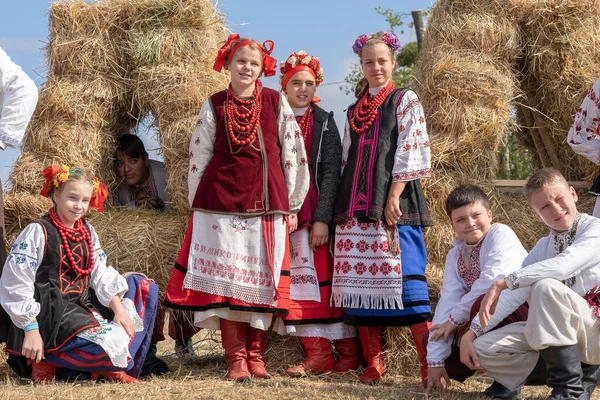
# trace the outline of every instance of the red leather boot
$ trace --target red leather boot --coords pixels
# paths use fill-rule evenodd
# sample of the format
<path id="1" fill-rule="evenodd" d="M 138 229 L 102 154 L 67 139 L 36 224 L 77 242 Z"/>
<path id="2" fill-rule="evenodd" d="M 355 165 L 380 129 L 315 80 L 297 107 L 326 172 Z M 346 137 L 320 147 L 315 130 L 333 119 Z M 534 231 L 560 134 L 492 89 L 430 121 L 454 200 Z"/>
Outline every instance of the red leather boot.
<path id="1" fill-rule="evenodd" d="M 259 329 L 254 328 L 248 325 L 247 347 L 247 360 L 249 372 L 255 377 L 265 379 L 269 379 L 273 376 L 267 372 L 264 364 L 263 355 L 266 349 L 266 340 L 267 332 Z"/>
<path id="2" fill-rule="evenodd" d="M 423 386 L 427 388 L 428 373 L 428 369 L 426 348 L 424 345 L 424 338 L 429 336 L 429 329 L 431 326 L 431 322 L 423 322 L 417 324 L 411 325 L 410 328 L 413 339 L 421 365 L 421 375 Z"/>
<path id="3" fill-rule="evenodd" d="M 32 372 L 32 381 L 37 384 L 44 383 L 51 383 L 55 379 L 56 369 L 56 365 L 47 362 L 42 361 L 38 362 L 31 362 Z"/>
<path id="4" fill-rule="evenodd" d="M 250 374 L 248 370 L 246 346 L 247 331 L 247 324 L 223 319 L 220 320 L 221 328 L 222 345 L 225 351 L 225 358 L 227 365 L 227 379 L 242 382 L 250 379 Z"/>
<path id="5" fill-rule="evenodd" d="M 356 370 L 360 367 L 359 348 L 359 342 L 357 336 L 352 338 L 339 339 L 333 341 L 334 346 L 338 354 L 338 360 L 333 369 L 333 373 L 343 373 Z"/>
<path id="6" fill-rule="evenodd" d="M 367 384 L 375 384 L 379 382 L 385 370 L 385 366 L 383 356 L 383 350 L 382 329 L 379 327 L 358 327 L 360 341 L 362 346 L 364 359 L 367 361 L 368 365 L 364 372 L 360 378 L 360 382 Z"/>
<path id="7" fill-rule="evenodd" d="M 116 372 L 90 372 L 90 380 L 95 382 L 101 377 L 110 380 L 114 382 L 123 383 L 137 383 L 138 381 L 137 379 L 128 375 L 123 371 Z"/>
<path id="8" fill-rule="evenodd" d="M 299 337 L 306 353 L 306 357 L 301 364 L 287 369 L 286 374 L 296 377 L 304 376 L 308 374 L 316 375 L 329 373 L 333 370 L 335 363 L 332 352 L 330 340 L 320 337 Z"/>

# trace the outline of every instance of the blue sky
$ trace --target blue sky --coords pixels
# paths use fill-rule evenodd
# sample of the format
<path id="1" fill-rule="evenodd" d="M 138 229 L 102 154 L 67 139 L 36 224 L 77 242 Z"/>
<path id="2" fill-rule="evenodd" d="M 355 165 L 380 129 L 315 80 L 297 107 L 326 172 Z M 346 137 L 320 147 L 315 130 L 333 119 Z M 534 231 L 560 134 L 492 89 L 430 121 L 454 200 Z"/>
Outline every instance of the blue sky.
<path id="1" fill-rule="evenodd" d="M 318 56 L 324 69 L 324 82 L 317 92 L 322 99 L 321 106 L 329 111 L 334 111 L 340 129 L 343 122 L 343 111 L 354 99 L 339 90 L 340 84 L 335 83 L 343 80 L 352 65 L 357 59 L 351 48 L 354 38 L 363 33 L 368 33 L 389 29 L 385 19 L 374 10 L 376 6 L 408 14 L 412 10 L 429 8 L 434 0 L 335 0 L 305 0 L 301 2 L 264 0 L 219 0 L 217 6 L 225 16 L 228 29 L 241 35 L 261 41 L 272 39 L 275 43 L 274 56 L 279 62 L 294 51 L 305 50 L 312 55 Z M 2 20 L 0 27 L 0 45 L 16 63 L 20 65 L 40 87 L 45 81 L 46 67 L 43 48 L 48 38 L 48 9 L 50 2 L 46 0 L 2 0 L 0 5 Z M 9 148 L 0 153 L 0 177 L 5 184 L 10 170 L 21 150 Z M 405 27 L 405 33 L 399 37 L 403 43 L 416 40 L 414 32 Z M 278 77 L 263 78 L 264 85 L 278 88 Z M 156 144 L 151 137 L 145 137 L 148 148 L 155 148 Z"/>

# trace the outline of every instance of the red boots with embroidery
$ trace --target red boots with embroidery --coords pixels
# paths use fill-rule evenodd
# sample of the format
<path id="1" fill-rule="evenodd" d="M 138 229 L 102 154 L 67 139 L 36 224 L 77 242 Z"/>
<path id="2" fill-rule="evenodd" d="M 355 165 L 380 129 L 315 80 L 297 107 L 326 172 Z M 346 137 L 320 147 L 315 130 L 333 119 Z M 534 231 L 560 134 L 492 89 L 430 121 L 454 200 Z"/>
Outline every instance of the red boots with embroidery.
<path id="1" fill-rule="evenodd" d="M 247 336 L 246 332 L 247 324 L 228 320 L 220 319 L 221 329 L 222 345 L 225 351 L 225 358 L 227 365 L 227 379 L 242 382 L 250 379 L 250 375 L 247 363 L 246 338 Z"/>
<path id="2" fill-rule="evenodd" d="M 128 375 L 123 371 L 116 372 L 90 372 L 90 380 L 95 382 L 101 377 L 117 383 L 137 383 L 138 381 L 137 379 Z"/>
<path id="3" fill-rule="evenodd" d="M 431 326 L 431 322 L 422 322 L 414 325 L 410 325 L 410 328 L 413 339 L 421 365 L 421 375 L 423 386 L 427 388 L 428 373 L 428 369 L 426 349 L 424 345 L 425 341 L 424 338 L 429 336 L 429 329 Z"/>
<path id="4" fill-rule="evenodd" d="M 56 370 L 56 366 L 47 362 L 42 361 L 38 362 L 31 362 L 32 372 L 32 381 L 37 384 L 48 383 L 52 382 L 55 378 Z"/>
<path id="5" fill-rule="evenodd" d="M 273 377 L 266 371 L 263 358 L 263 355 L 266 349 L 266 340 L 267 332 L 259 329 L 254 328 L 248 325 L 247 328 L 247 342 L 246 346 L 247 350 L 247 362 L 249 371 L 255 378 L 269 379 Z"/>
<path id="6" fill-rule="evenodd" d="M 356 370 L 360 367 L 359 348 L 359 342 L 357 337 L 343 339 L 333 340 L 334 346 L 338 354 L 338 360 L 333 369 L 333 373 L 343 373 Z"/>
<path id="7" fill-rule="evenodd" d="M 306 353 L 306 358 L 300 365 L 289 368 L 285 371 L 288 375 L 297 377 L 309 374 L 316 375 L 330 373 L 334 369 L 335 361 L 333 357 L 330 340 L 320 337 L 299 337 Z"/>
<path id="8" fill-rule="evenodd" d="M 383 348 L 382 329 L 379 327 L 358 327 L 359 336 L 363 351 L 363 356 L 368 365 L 364 372 L 360 378 L 360 382 L 367 384 L 375 384 L 379 382 L 385 370 L 385 366 L 383 356 Z"/>

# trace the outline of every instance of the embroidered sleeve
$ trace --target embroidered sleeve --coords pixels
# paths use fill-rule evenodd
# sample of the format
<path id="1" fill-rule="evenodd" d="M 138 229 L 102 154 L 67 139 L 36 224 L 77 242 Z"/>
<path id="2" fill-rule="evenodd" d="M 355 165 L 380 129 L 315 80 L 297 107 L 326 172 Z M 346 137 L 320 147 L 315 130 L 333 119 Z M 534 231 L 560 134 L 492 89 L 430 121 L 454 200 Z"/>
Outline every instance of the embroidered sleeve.
<path id="1" fill-rule="evenodd" d="M 600 152 L 600 80 L 597 80 L 584 99 L 575 116 L 575 120 L 569 131 L 567 140 L 574 152 L 585 157 L 597 165 L 599 161 L 598 157 Z"/>
<path id="2" fill-rule="evenodd" d="M 590 249 L 595 249 L 600 241 L 600 220 L 594 217 L 588 216 L 582 216 L 578 226 L 574 242 L 561 253 L 555 256 L 554 249 L 548 238 L 542 239 L 531 251 L 534 255 L 544 251 L 546 257 L 538 257 L 537 263 L 529 257 L 525 260 L 529 263 L 524 265 L 525 267 L 512 273 L 515 278 L 513 284 L 520 288 L 526 288 L 543 279 L 547 278 L 551 278 L 562 281 L 572 277 L 578 275 L 583 271 L 598 265 L 598 258 L 594 251 L 590 251 Z M 582 295 L 585 293 L 578 293 Z"/>
<path id="3" fill-rule="evenodd" d="M 478 337 L 484 334 L 484 330 L 478 322 L 473 321 L 470 326 L 470 330 L 472 330 L 475 334 Z"/>
<path id="4" fill-rule="evenodd" d="M 45 235 L 43 227 L 36 222 L 28 225 L 18 237 L 12 247 L 3 268 L 2 275 L 0 279 L 0 303 L 10 317 L 16 327 L 22 329 L 30 323 L 39 314 L 40 305 L 34 298 L 34 286 L 37 269 L 43 258 L 45 242 Z"/>
<path id="5" fill-rule="evenodd" d="M 527 301 L 527 297 L 529 293 L 528 287 L 523 289 L 507 290 L 502 291 L 495 310 L 494 314 L 492 314 L 487 327 L 483 328 L 478 315 L 474 317 L 470 328 L 477 334 L 479 332 L 473 327 L 478 325 L 481 329 L 480 334 L 490 331 Z"/>
<path id="6" fill-rule="evenodd" d="M 340 175 L 342 174 L 345 167 L 347 163 L 351 142 L 350 129 L 350 125 L 348 120 L 346 118 L 344 129 L 344 133 L 342 143 L 342 153 L 341 168 Z"/>
<path id="7" fill-rule="evenodd" d="M 460 324 L 469 321 L 472 307 L 478 297 L 485 294 L 491 285 L 496 281 L 502 279 L 513 271 L 520 268 L 527 254 L 516 234 L 507 225 L 494 224 L 484 239 L 479 255 L 479 261 L 480 274 L 471 287 L 471 290 L 463 296 L 453 309 L 451 315 Z"/>
<path id="8" fill-rule="evenodd" d="M 0 103 L 1 112 L 0 125 L 0 146 L 3 142 L 8 145 L 14 147 L 18 146 L 21 142 L 25 133 L 27 126 L 37 104 L 38 94 L 37 88 L 35 84 L 19 66 L 14 63 L 4 51 L 0 47 L 0 93 L 4 96 Z"/>
<path id="9" fill-rule="evenodd" d="M 404 95 L 396 111 L 399 131 L 398 144 L 395 156 L 395 160 L 392 172 L 393 182 L 408 181 L 431 176 L 430 144 L 428 137 L 423 109 L 414 91 L 408 90 Z"/>
<path id="10" fill-rule="evenodd" d="M 290 211 L 298 211 L 303 203 L 309 188 L 309 170 L 306 152 L 302 135 L 292 110 L 284 96 L 280 96 L 280 107 L 278 120 L 279 138 L 281 149 L 281 163 L 288 190 L 289 202 Z"/>
<path id="11" fill-rule="evenodd" d="M 435 310 L 432 325 L 440 325 L 444 323 L 448 320 L 454 304 L 459 301 L 466 290 L 459 279 L 457 271 L 458 251 L 458 247 L 453 247 L 448 254 L 446 258 L 443 281 L 439 300 Z M 430 333 L 427 348 L 427 360 L 428 364 L 436 363 L 443 363 L 451 355 L 451 346 L 454 335 L 450 335 L 447 343 L 442 339 L 435 341 L 431 340 L 432 333 Z"/>
<path id="12" fill-rule="evenodd" d="M 107 266 L 106 254 L 101 247 L 98 236 L 92 226 L 88 224 L 92 237 L 92 243 L 94 250 L 94 269 L 91 274 L 90 286 L 94 290 L 97 297 L 101 304 L 107 307 L 113 296 L 117 296 L 122 297 L 129 288 L 124 277 L 117 272 L 112 266 Z"/>
<path id="13" fill-rule="evenodd" d="M 189 148 L 188 192 L 188 197 L 190 206 L 192 205 L 199 183 L 204 172 L 213 155 L 216 135 L 216 123 L 211 105 L 210 99 L 206 99 L 201 109 L 195 126 L 192 135 Z"/>

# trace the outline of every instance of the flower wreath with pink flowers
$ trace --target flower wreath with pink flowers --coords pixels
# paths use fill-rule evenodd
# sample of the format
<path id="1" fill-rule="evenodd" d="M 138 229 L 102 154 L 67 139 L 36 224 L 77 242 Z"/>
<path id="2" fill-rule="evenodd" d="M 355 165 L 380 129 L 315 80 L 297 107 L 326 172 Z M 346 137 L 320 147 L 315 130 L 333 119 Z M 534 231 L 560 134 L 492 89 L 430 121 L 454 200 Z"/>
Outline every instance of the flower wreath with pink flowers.
<path id="1" fill-rule="evenodd" d="M 283 80 L 285 75 L 290 71 L 300 65 L 305 65 L 313 71 L 315 75 L 315 83 L 317 87 L 322 83 L 323 79 L 323 70 L 321 67 L 319 59 L 317 57 L 308 55 L 308 52 L 302 50 L 297 52 L 292 53 L 286 60 L 280 63 L 280 69 L 281 75 L 280 79 Z"/>
<path id="2" fill-rule="evenodd" d="M 361 54 L 363 45 L 368 41 L 374 39 L 378 39 L 385 43 L 389 47 L 394 51 L 392 52 L 397 52 L 401 48 L 401 44 L 399 39 L 394 32 L 379 32 L 369 35 L 363 34 L 357 37 L 352 47 L 354 54 Z"/>

